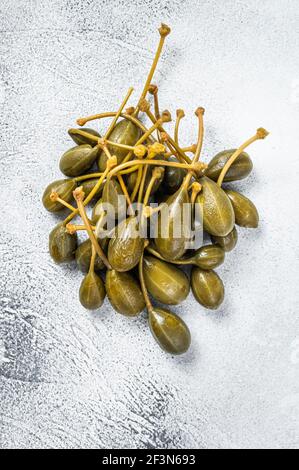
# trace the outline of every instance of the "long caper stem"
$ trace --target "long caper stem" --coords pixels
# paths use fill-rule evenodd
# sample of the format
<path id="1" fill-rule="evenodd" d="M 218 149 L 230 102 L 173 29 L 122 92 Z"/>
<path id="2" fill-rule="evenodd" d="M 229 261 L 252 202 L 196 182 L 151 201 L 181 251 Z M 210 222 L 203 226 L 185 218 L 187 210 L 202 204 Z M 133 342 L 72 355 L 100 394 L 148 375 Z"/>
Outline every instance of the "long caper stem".
<path id="1" fill-rule="evenodd" d="M 143 260 L 144 252 L 143 252 L 140 259 L 139 264 L 139 277 L 141 288 L 143 295 L 145 301 L 146 307 L 149 313 L 152 312 L 153 308 L 153 306 L 150 300 L 145 283 L 143 269 Z M 145 248 L 146 246 L 146 241 L 145 243 Z"/>
<path id="2" fill-rule="evenodd" d="M 96 251 L 93 244 L 91 244 L 91 248 L 92 250 L 90 262 L 89 269 L 89 274 L 95 273 L 94 272 L 94 268 L 96 255 Z"/>
<path id="3" fill-rule="evenodd" d="M 171 32 L 170 28 L 166 25 L 162 23 L 160 29 L 159 27 L 160 38 L 159 42 L 154 59 L 147 78 L 142 92 L 137 106 L 134 112 L 134 116 L 137 116 L 139 111 L 140 107 L 139 103 L 144 99 L 146 95 L 154 73 L 161 53 L 165 40 L 166 36 Z"/>
<path id="4" fill-rule="evenodd" d="M 117 178 L 121 187 L 122 190 L 127 202 L 128 206 L 128 210 L 130 213 L 130 215 L 134 215 L 134 212 L 132 208 L 132 203 L 129 195 L 125 184 L 123 179 L 121 175 L 117 174 Z"/>
<path id="5" fill-rule="evenodd" d="M 148 88 L 149 93 L 153 95 L 154 99 L 154 113 L 157 120 L 161 117 L 159 106 L 158 93 L 158 89 L 157 85 L 153 84 L 150 84 L 149 89 Z M 160 132 L 157 128 L 157 133 L 158 141 L 161 142 L 161 139 Z"/>
<path id="6" fill-rule="evenodd" d="M 161 160 L 153 160 L 147 159 L 145 160 L 135 160 L 124 163 L 121 164 L 112 169 L 109 174 L 109 178 L 110 178 L 120 171 L 130 167 L 133 166 L 137 165 L 137 169 L 139 165 L 144 165 L 165 166 L 174 167 L 184 169 L 191 170 L 195 172 L 195 173 L 201 170 L 203 165 L 199 163 L 196 165 L 184 163 L 172 162 Z"/>
<path id="7" fill-rule="evenodd" d="M 185 114 L 183 110 L 181 109 L 177 109 L 176 114 L 176 118 L 174 134 L 174 140 L 178 146 L 179 144 L 178 136 L 179 126 L 180 122 L 183 117 L 185 117 Z"/>
<path id="8" fill-rule="evenodd" d="M 77 209 L 70 204 L 61 198 L 59 197 L 58 193 L 54 192 L 53 191 L 50 195 L 50 200 L 53 202 L 57 202 L 61 204 L 73 212 L 77 211 L 75 210 Z"/>
<path id="9" fill-rule="evenodd" d="M 143 194 L 144 190 L 145 183 L 148 169 L 148 166 L 145 166 L 143 170 L 142 179 L 139 187 L 138 196 L 138 203 L 141 203 L 142 201 Z"/>
<path id="10" fill-rule="evenodd" d="M 200 157 L 203 142 L 204 128 L 203 122 L 204 108 L 200 107 L 195 111 L 195 114 L 198 118 L 198 140 L 194 156 L 192 160 L 193 164 L 197 163 Z M 185 185 L 189 185 L 192 175 L 190 171 L 185 179 Z"/>
<path id="11" fill-rule="evenodd" d="M 175 149 L 178 155 L 178 158 L 182 161 L 184 161 L 190 164 L 191 162 L 190 158 L 185 154 L 182 150 L 171 137 L 165 130 L 162 126 L 161 124 L 158 128 L 160 132 L 164 132 L 167 137 L 166 145 L 169 146 L 169 143 Z M 146 109 L 145 111 L 151 121 L 155 124 L 156 120 L 155 116 L 151 113 L 150 109 Z"/>
<path id="12" fill-rule="evenodd" d="M 86 214 L 85 209 L 83 204 L 84 194 L 82 187 L 78 187 L 73 191 L 73 195 L 77 203 L 79 213 L 86 228 L 91 242 L 94 247 L 95 250 L 99 257 L 100 257 L 107 268 L 108 269 L 112 269 L 110 264 L 104 252 L 98 242 L 90 225 L 88 218 Z"/>
<path id="13" fill-rule="evenodd" d="M 106 113 L 101 113 L 82 118 L 77 119 L 77 121 L 76 121 L 78 125 L 83 126 L 88 122 L 94 120 L 105 118 L 113 117 L 118 113 L 116 112 L 104 112 Z M 129 114 L 125 113 L 121 113 L 120 116 L 121 117 L 125 119 L 130 121 L 140 128 L 143 132 L 147 132 L 147 129 L 140 120 L 133 116 Z M 80 135 L 79 133 L 80 129 L 72 129 L 72 131 L 74 131 Z M 88 136 L 90 135 L 89 133 Z"/>
<path id="14" fill-rule="evenodd" d="M 69 223 L 67 224 L 66 225 L 66 229 L 68 233 L 73 234 L 78 231 L 87 231 L 87 227 L 84 225 L 78 225 Z M 94 231 L 96 227 L 93 225 L 91 225 L 91 229 Z"/>
<path id="15" fill-rule="evenodd" d="M 221 187 L 226 174 L 229 169 L 234 162 L 243 151 L 246 148 L 250 145 L 257 140 L 264 139 L 270 133 L 263 128 L 258 128 L 256 134 L 252 137 L 245 141 L 231 156 L 222 169 L 217 181 L 217 184 Z"/>
<path id="16" fill-rule="evenodd" d="M 103 173 L 102 172 L 98 172 L 96 173 L 92 173 L 88 174 L 73 178 L 73 181 L 78 182 L 83 181 L 87 179 L 97 178 L 101 177 Z"/>
<path id="17" fill-rule="evenodd" d="M 133 87 L 130 87 L 126 95 L 119 108 L 108 129 L 105 134 L 104 139 L 108 139 L 108 137 L 109 137 L 117 122 L 124 108 L 134 89 Z"/>
<path id="18" fill-rule="evenodd" d="M 137 174 L 137 176 L 135 184 L 133 190 L 131 194 L 131 198 L 133 202 L 134 201 L 136 197 L 137 193 L 139 189 L 140 184 L 142 180 L 143 172 L 143 168 L 140 164 L 138 167 Z"/>

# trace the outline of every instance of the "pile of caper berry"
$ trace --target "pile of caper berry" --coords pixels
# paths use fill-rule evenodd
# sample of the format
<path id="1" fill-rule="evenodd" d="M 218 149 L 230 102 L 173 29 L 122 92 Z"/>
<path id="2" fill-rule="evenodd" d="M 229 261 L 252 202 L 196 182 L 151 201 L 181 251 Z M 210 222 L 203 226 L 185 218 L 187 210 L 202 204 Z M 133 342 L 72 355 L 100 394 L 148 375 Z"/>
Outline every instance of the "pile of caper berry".
<path id="1" fill-rule="evenodd" d="M 208 309 L 217 309 L 224 299 L 224 285 L 214 269 L 223 263 L 225 254 L 235 247 L 238 236 L 235 226 L 257 228 L 259 219 L 255 206 L 247 197 L 234 190 L 223 188 L 221 184 L 246 178 L 252 170 L 252 161 L 244 150 L 254 141 L 265 138 L 268 133 L 262 128 L 237 149 L 226 150 L 219 153 L 207 164 L 200 162 L 204 128 L 203 121 L 204 109 L 200 107 L 195 112 L 198 124 L 198 143 L 183 148 L 179 143 L 179 126 L 185 111 L 177 109 L 173 138 L 165 129 L 165 124 L 172 120 L 169 110 L 159 112 L 158 87 L 151 82 L 166 37 L 171 29 L 163 23 L 159 29 L 160 39 L 156 54 L 137 106 L 125 108 L 134 89 L 130 88 L 117 112 L 107 112 L 76 120 L 81 127 L 67 131 L 76 145 L 62 155 L 59 166 L 62 173 L 69 178 L 55 181 L 47 186 L 42 197 L 44 208 L 53 213 L 67 208 L 70 214 L 53 228 L 49 237 L 49 252 L 56 263 L 76 261 L 78 268 L 85 274 L 79 290 L 80 303 L 87 309 L 100 309 L 106 295 L 115 311 L 129 317 L 135 317 L 146 308 L 151 332 L 160 346 L 170 354 L 182 354 L 188 350 L 190 343 L 190 332 L 184 321 L 176 313 L 152 304 L 176 305 L 185 300 L 191 289 L 197 302 Z M 83 127 L 87 122 L 106 118 L 113 118 L 103 137 L 94 129 Z M 193 245 L 195 226 L 210 236 L 212 243 L 197 247 Z M 113 208 L 115 225 L 108 231 L 107 205 Z M 87 233 L 87 239 L 78 245 L 78 230 Z M 190 277 L 180 266 L 191 265 Z M 153 113 L 147 97 L 149 93 L 153 98 Z M 75 216 L 81 219 L 77 225 L 71 222 Z M 149 225 L 154 225 L 154 233 L 148 231 Z M 143 208 L 136 212 L 136 203 Z M 123 203 L 120 209 L 120 195 Z M 85 212 L 92 205 L 90 213 Z M 145 124 L 144 116 L 150 124 Z"/>

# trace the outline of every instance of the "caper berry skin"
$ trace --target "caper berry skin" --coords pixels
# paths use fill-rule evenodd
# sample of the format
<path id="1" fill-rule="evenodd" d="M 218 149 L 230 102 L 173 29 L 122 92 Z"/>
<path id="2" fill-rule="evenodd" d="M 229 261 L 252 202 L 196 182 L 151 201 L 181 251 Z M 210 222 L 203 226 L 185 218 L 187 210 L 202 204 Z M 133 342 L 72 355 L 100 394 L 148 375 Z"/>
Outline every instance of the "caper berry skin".
<path id="1" fill-rule="evenodd" d="M 61 263 L 68 262 L 72 261 L 75 257 L 75 253 L 77 246 L 77 234 L 69 234 L 66 230 L 65 226 L 61 223 L 57 224 L 49 234 L 49 251 L 52 258 L 56 263 Z"/>
<path id="2" fill-rule="evenodd" d="M 139 285 L 135 278 L 129 272 L 118 272 L 114 270 L 108 270 L 106 276 L 106 288 L 107 296 L 114 310 L 123 315 L 131 317 L 137 316 L 145 307 L 145 303 L 143 295 Z"/>
<path id="3" fill-rule="evenodd" d="M 182 169 L 174 167 L 170 167 L 169 166 L 165 167 L 165 174 L 163 184 L 163 188 L 167 194 L 172 194 L 176 192 L 180 187 L 186 174 L 186 172 Z M 173 156 L 168 157 L 168 161 L 177 163 L 179 161 Z"/>
<path id="4" fill-rule="evenodd" d="M 203 270 L 196 266 L 193 266 L 191 273 L 191 285 L 192 291 L 196 300 L 202 305 L 206 308 L 211 309 L 216 309 L 220 306 L 223 301 L 224 297 L 224 288 L 223 283 L 219 276 L 213 270 L 207 271 L 208 270 Z"/>
<path id="5" fill-rule="evenodd" d="M 75 256 L 78 268 L 83 272 L 88 272 L 90 265 L 91 258 L 92 252 L 92 248 L 90 239 L 87 239 L 78 246 L 75 253 Z M 99 256 L 97 255 L 95 259 L 94 268 L 95 271 L 99 271 L 104 269 L 104 264 Z"/>
<path id="6" fill-rule="evenodd" d="M 88 272 L 84 278 L 81 284 L 79 292 L 79 296 L 80 302 L 86 309 L 93 310 L 100 308 L 103 303 L 106 294 L 104 284 L 102 280 L 98 275 L 93 272 Z"/>
<path id="7" fill-rule="evenodd" d="M 67 132 L 73 140 L 77 145 L 88 144 L 92 146 L 93 147 L 97 145 L 96 141 L 85 136 L 80 135 L 76 133 L 76 129 L 71 129 Z M 95 130 L 91 128 L 83 128 L 77 129 L 86 132 L 95 136 L 96 137 L 100 138 L 101 137 L 99 133 Z"/>
<path id="8" fill-rule="evenodd" d="M 167 216 L 163 215 L 163 211 L 160 212 L 158 218 L 158 232 L 155 241 L 156 246 L 160 254 L 168 261 L 176 260 L 182 257 L 186 250 L 186 242 L 188 238 L 188 233 L 185 232 L 186 225 L 187 227 L 189 222 L 185 221 L 185 225 L 182 223 L 183 207 L 188 208 L 189 198 L 187 190 L 182 187 L 175 193 L 169 197 L 166 201 L 168 212 Z M 175 237 L 177 230 L 179 224 L 182 232 L 179 237 Z"/>
<path id="9" fill-rule="evenodd" d="M 212 245 L 207 245 L 200 247 L 192 257 L 193 264 L 195 264 L 202 269 L 208 270 L 213 269 L 220 265 L 224 262 L 225 253 L 222 247 L 216 245 L 210 244 Z"/>
<path id="10" fill-rule="evenodd" d="M 96 224 L 101 216 L 102 216 L 103 212 L 103 203 L 102 198 L 97 201 L 97 202 L 94 206 L 92 212 L 92 220 L 93 224 Z"/>
<path id="11" fill-rule="evenodd" d="M 152 256 L 144 256 L 143 269 L 146 287 L 150 294 L 158 301 L 167 305 L 176 305 L 181 303 L 188 296 L 190 289 L 189 279 L 185 273 L 177 267 L 166 262 L 158 259 Z"/>
<path id="12" fill-rule="evenodd" d="M 59 167 L 61 172 L 67 176 L 74 177 L 79 176 L 83 174 L 91 168 L 97 157 L 98 153 L 98 147 L 93 147 L 87 144 L 83 144 L 72 148 L 65 152 L 62 156 L 60 160 Z"/>
<path id="13" fill-rule="evenodd" d="M 226 236 L 233 229 L 235 221 L 235 214 L 231 202 L 223 190 L 213 181 L 207 177 L 203 177 L 198 180 L 202 186 L 202 190 L 198 195 L 196 199 L 195 210 L 199 210 L 202 216 L 203 226 L 205 231 L 212 235 L 221 236 Z M 201 218 L 197 219 L 201 221 Z"/>
<path id="14" fill-rule="evenodd" d="M 143 252 L 144 245 L 144 241 L 138 233 L 139 226 L 137 218 L 132 216 L 120 222 L 115 231 L 114 235 L 111 239 L 108 248 L 108 258 L 109 262 L 114 269 L 120 272 L 128 271 L 134 268 L 138 263 Z"/>
<path id="15" fill-rule="evenodd" d="M 112 209 L 114 210 L 114 214 L 110 215 L 117 217 L 122 211 L 126 209 L 126 205 L 124 197 L 123 197 L 122 201 L 118 196 L 124 196 L 120 186 L 118 182 L 114 178 L 112 179 L 108 178 L 103 188 L 102 199 L 103 204 L 110 204 Z"/>
<path id="16" fill-rule="evenodd" d="M 140 128 L 130 121 L 124 119 L 117 123 L 109 137 L 109 141 L 131 146 L 134 146 L 140 137 L 141 136 L 141 132 Z M 111 154 L 117 156 L 117 164 L 121 163 L 128 153 L 128 150 L 110 145 L 109 144 L 108 148 Z M 100 172 L 105 171 L 106 167 L 107 160 L 107 156 L 103 150 L 99 155 L 98 162 L 98 167 Z"/>
<path id="17" fill-rule="evenodd" d="M 165 309 L 156 308 L 149 312 L 149 324 L 152 335 L 163 350 L 174 355 L 184 354 L 189 348 L 191 341 L 190 331 L 184 321 L 177 315 Z"/>
<path id="18" fill-rule="evenodd" d="M 218 245 L 222 247 L 225 252 L 229 252 L 233 250 L 235 247 L 237 243 L 238 239 L 238 234 L 236 228 L 234 227 L 232 231 L 227 235 L 223 237 L 213 236 L 211 237 L 213 242 Z"/>
<path id="19" fill-rule="evenodd" d="M 240 193 L 236 191 L 230 190 L 225 190 L 226 193 L 230 200 L 232 204 L 235 215 L 236 224 L 242 227 L 249 228 L 258 228 L 259 218 L 258 212 L 254 204 L 246 197 Z"/>
<path id="20" fill-rule="evenodd" d="M 225 176 L 223 181 L 227 182 L 239 180 L 246 178 L 251 172 L 253 167 L 252 161 L 249 156 L 246 152 L 242 152 L 232 164 L 228 170 Z M 221 152 L 214 156 L 210 162 L 209 161 L 208 167 L 205 173 L 206 176 L 215 181 L 217 181 L 222 170 L 225 165 L 235 151 L 237 149 L 230 149 Z"/>
<path id="21" fill-rule="evenodd" d="M 50 196 L 52 192 L 56 192 L 60 198 L 69 203 L 72 201 L 73 196 L 73 192 L 76 187 L 76 182 L 70 179 L 63 179 L 61 180 L 57 180 L 49 184 L 46 188 L 43 194 L 42 198 L 42 202 L 45 208 L 50 212 L 57 212 L 65 208 L 60 202 L 50 200 Z"/>

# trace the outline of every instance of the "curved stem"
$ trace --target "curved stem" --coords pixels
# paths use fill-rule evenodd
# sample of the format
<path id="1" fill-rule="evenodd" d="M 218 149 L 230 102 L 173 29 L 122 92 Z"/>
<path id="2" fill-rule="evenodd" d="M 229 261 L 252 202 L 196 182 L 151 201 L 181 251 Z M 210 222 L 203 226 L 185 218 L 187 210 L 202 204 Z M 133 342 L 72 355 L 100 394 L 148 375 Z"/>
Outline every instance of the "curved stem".
<path id="1" fill-rule="evenodd" d="M 217 181 L 218 186 L 222 187 L 221 186 L 222 184 L 226 174 L 229 169 L 234 162 L 243 151 L 246 148 L 251 144 L 257 140 L 262 139 L 263 139 L 268 135 L 268 131 L 262 128 L 259 128 L 254 136 L 245 141 L 231 156 L 222 169 Z"/>
<path id="2" fill-rule="evenodd" d="M 82 118 L 77 119 L 77 124 L 81 126 L 84 126 L 87 122 L 98 119 L 113 117 L 118 113 L 116 112 L 104 112 L 106 113 L 101 113 Z M 147 132 L 147 128 L 142 124 L 140 120 L 139 120 L 135 117 L 126 113 L 121 113 L 120 116 L 121 117 L 125 119 L 130 121 L 139 127 L 143 132 Z M 75 131 L 79 131 L 81 129 L 75 129 Z"/>
<path id="3" fill-rule="evenodd" d="M 134 202 L 135 199 L 141 182 L 143 173 L 143 169 L 141 165 L 138 166 L 136 182 L 135 183 L 131 196 L 132 201 Z"/>
<path id="4" fill-rule="evenodd" d="M 151 246 L 150 245 L 146 247 L 146 250 L 153 255 L 163 261 L 169 262 L 169 263 L 177 265 L 187 265 L 194 264 L 193 256 L 188 259 L 174 260 L 168 261 L 170 260 L 165 260 L 162 255 Z"/>
<path id="5" fill-rule="evenodd" d="M 177 145 L 179 145 L 178 134 L 179 129 L 179 125 L 181 120 L 185 115 L 184 111 L 182 109 L 178 109 L 176 113 L 176 118 L 174 134 L 174 141 L 175 141 Z"/>
<path id="6" fill-rule="evenodd" d="M 110 178 L 120 171 L 135 165 L 146 165 L 163 166 L 167 166 L 180 168 L 195 171 L 199 171 L 200 168 L 186 163 L 182 163 L 172 162 L 161 160 L 153 160 L 148 159 L 144 160 L 135 160 L 124 163 L 121 164 L 112 169 L 109 174 L 109 178 Z"/>
<path id="7" fill-rule="evenodd" d="M 144 189 L 146 178 L 148 169 L 148 165 L 147 167 L 146 165 L 143 171 L 142 178 L 139 188 L 138 198 L 137 202 L 140 203 L 142 202 L 142 200 Z"/>
<path id="8" fill-rule="evenodd" d="M 197 109 L 195 113 L 198 118 L 198 140 L 195 153 L 193 158 L 192 161 L 193 164 L 197 163 L 200 157 L 201 152 L 202 148 L 204 131 L 203 118 L 204 112 L 204 108 L 201 107 L 197 108 Z M 185 178 L 185 182 L 188 186 L 189 185 L 192 175 L 193 174 L 189 173 L 188 174 Z"/>

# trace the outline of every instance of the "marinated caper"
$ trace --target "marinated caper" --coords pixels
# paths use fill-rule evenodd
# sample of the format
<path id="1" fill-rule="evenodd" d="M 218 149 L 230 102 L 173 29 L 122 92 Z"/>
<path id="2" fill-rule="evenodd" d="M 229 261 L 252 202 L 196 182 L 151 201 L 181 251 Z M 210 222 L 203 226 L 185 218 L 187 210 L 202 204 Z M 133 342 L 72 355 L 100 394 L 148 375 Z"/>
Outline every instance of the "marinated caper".
<path id="1" fill-rule="evenodd" d="M 226 236 L 233 229 L 235 220 L 234 211 L 231 202 L 223 190 L 213 181 L 207 177 L 202 177 L 199 181 L 202 186 L 202 190 L 198 195 L 196 199 L 195 210 L 200 210 L 202 217 L 204 230 L 206 230 L 209 234 L 219 236 Z"/>
<path id="2" fill-rule="evenodd" d="M 108 299 L 113 307 L 117 312 L 126 316 L 137 316 L 145 307 L 145 302 L 139 285 L 135 278 L 129 272 L 118 272 L 114 270 L 108 270 L 106 276 L 106 290 Z"/>
<path id="3" fill-rule="evenodd" d="M 130 146 L 134 146 L 140 137 L 141 136 L 141 132 L 140 128 L 130 121 L 124 119 L 115 125 L 115 126 L 109 137 L 109 141 Z M 128 153 L 128 150 L 111 145 L 109 145 L 108 148 L 111 154 L 116 156 L 119 165 Z M 102 151 L 99 156 L 98 161 L 98 165 L 99 171 L 103 172 L 106 168 L 107 158 L 106 152 Z"/>
<path id="4" fill-rule="evenodd" d="M 224 297 L 224 287 L 222 281 L 215 271 L 211 271 L 203 270 L 198 267 L 193 267 L 191 274 L 191 285 L 192 291 L 196 300 L 202 305 L 207 308 L 212 309 L 216 309 L 220 306 L 223 301 Z"/>
<path id="5" fill-rule="evenodd" d="M 252 170 L 253 166 L 252 162 L 249 156 L 246 152 L 242 152 L 238 157 L 232 164 L 228 170 L 225 176 L 223 181 L 226 182 L 244 179 L 249 175 Z M 226 150 L 219 153 L 212 158 L 205 173 L 206 176 L 215 181 L 217 180 L 224 166 L 236 150 L 237 149 L 229 149 L 231 150 Z"/>
<path id="6" fill-rule="evenodd" d="M 71 234 L 67 232 L 65 227 L 62 223 L 57 224 L 49 235 L 49 251 L 51 256 L 56 263 L 62 263 L 72 261 L 75 257 L 75 253 L 77 246 L 77 234 Z"/>
<path id="7" fill-rule="evenodd" d="M 189 264 L 194 264 L 203 269 L 208 270 L 216 268 L 224 262 L 225 254 L 224 250 L 220 246 L 214 245 L 206 245 L 199 248 L 191 258 L 192 259 L 189 260 L 193 262 Z"/>
<path id="8" fill-rule="evenodd" d="M 155 308 L 149 312 L 149 323 L 152 334 L 159 345 L 163 350 L 171 354 L 177 355 L 185 353 L 189 348 L 191 341 L 190 331 L 184 321 L 177 315 L 165 309 Z"/>
<path id="9" fill-rule="evenodd" d="M 120 186 L 118 182 L 114 178 L 112 179 L 108 178 L 103 188 L 102 198 L 102 202 L 106 204 L 110 204 L 114 211 L 115 217 L 117 217 L 125 208 L 125 201 L 124 197 L 120 198 L 123 194 Z"/>
<path id="10" fill-rule="evenodd" d="M 72 194 L 76 186 L 76 182 L 70 179 L 61 179 L 63 180 L 58 180 L 51 183 L 47 186 L 43 194 L 42 199 L 43 204 L 46 209 L 50 212 L 57 212 L 65 208 L 61 203 L 57 201 L 53 201 L 50 197 L 53 192 L 57 193 L 59 197 L 68 203 L 72 202 Z"/>
<path id="11" fill-rule="evenodd" d="M 143 265 L 144 269 L 144 275 L 146 287 L 150 294 L 158 301 L 167 305 L 176 305 L 182 302 L 188 296 L 190 289 L 189 279 L 185 273 L 175 266 L 151 256 L 145 256 Z"/>
<path id="12" fill-rule="evenodd" d="M 114 234 L 109 243 L 108 250 L 108 258 L 109 262 L 114 269 L 120 272 L 128 271 L 134 268 L 138 263 L 142 253 L 143 252 L 144 242 L 140 235 L 138 219 L 132 216 L 122 221 L 117 227 Z"/>
<path id="13" fill-rule="evenodd" d="M 84 278 L 81 284 L 79 292 L 79 298 L 82 305 L 87 309 L 94 310 L 100 308 L 103 303 L 106 293 L 104 284 L 101 278 L 93 271 L 89 271 Z"/>
<path id="14" fill-rule="evenodd" d="M 166 168 L 165 166 L 165 174 L 163 183 L 163 187 L 166 193 L 168 194 L 172 194 L 174 193 L 180 188 L 186 173 L 185 171 L 179 168 L 167 166 Z M 169 157 L 168 161 L 177 162 L 177 160 L 174 156 L 170 156 L 172 157 Z"/>
<path id="15" fill-rule="evenodd" d="M 181 257 L 186 252 L 186 242 L 189 238 L 190 234 L 189 230 L 191 219 L 188 222 L 188 214 L 185 213 L 190 209 L 189 198 L 187 190 L 183 185 L 178 191 L 169 197 L 166 201 L 166 214 L 163 210 L 159 213 L 158 222 L 158 232 L 155 241 L 156 246 L 160 254 L 167 260 L 175 260 Z"/>
<path id="16" fill-rule="evenodd" d="M 93 147 L 87 144 L 83 144 L 72 148 L 65 152 L 61 157 L 59 165 L 61 172 L 67 176 L 74 177 L 81 175 L 91 168 L 97 157 L 98 153 L 98 147 Z"/>
<path id="17" fill-rule="evenodd" d="M 238 238 L 238 234 L 236 228 L 234 227 L 232 231 L 227 235 L 223 237 L 216 236 L 212 236 L 212 241 L 222 247 L 225 252 L 228 252 L 233 250 L 237 243 Z"/>
<path id="18" fill-rule="evenodd" d="M 240 193 L 236 191 L 229 190 L 225 190 L 225 191 L 230 200 L 232 204 L 235 215 L 236 224 L 242 227 L 250 228 L 254 228 L 258 227 L 259 219 L 258 211 L 253 203 L 246 197 Z"/>
<path id="19" fill-rule="evenodd" d="M 77 129 L 71 129 L 67 132 L 73 140 L 77 145 L 88 144 L 93 147 L 98 144 L 95 140 L 91 139 L 87 136 L 83 136 L 78 133 L 77 134 Z M 80 128 L 79 131 L 83 131 L 92 135 L 99 138 L 101 137 L 99 133 L 95 130 L 91 128 Z"/>
<path id="20" fill-rule="evenodd" d="M 78 267 L 82 272 L 88 272 L 90 265 L 91 258 L 92 252 L 92 248 L 90 239 L 87 239 L 78 246 L 75 253 L 75 256 Z M 99 271 L 104 269 L 104 264 L 100 257 L 96 256 L 94 264 L 94 269 L 95 271 Z M 103 246 L 103 242 L 101 242 L 102 248 Z"/>

